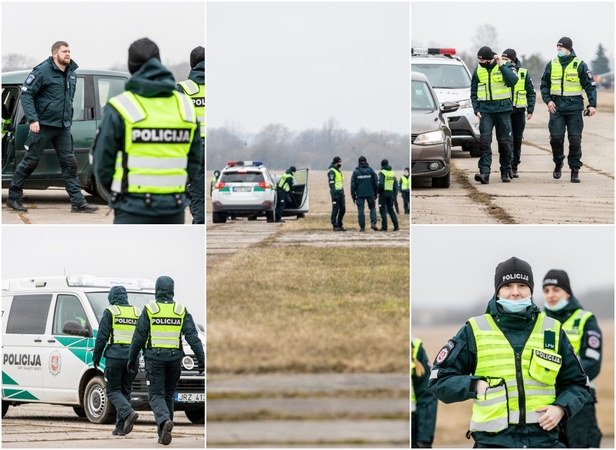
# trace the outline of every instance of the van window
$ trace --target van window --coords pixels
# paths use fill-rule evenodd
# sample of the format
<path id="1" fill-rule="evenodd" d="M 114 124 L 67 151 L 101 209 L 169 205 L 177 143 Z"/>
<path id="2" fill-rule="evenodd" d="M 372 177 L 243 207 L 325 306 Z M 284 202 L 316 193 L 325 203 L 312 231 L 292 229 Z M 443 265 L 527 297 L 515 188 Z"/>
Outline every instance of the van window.
<path id="1" fill-rule="evenodd" d="M 97 117 L 99 117 L 104 106 L 106 105 L 110 98 L 120 94 L 125 91 L 125 85 L 127 81 L 125 78 L 115 77 L 101 77 L 96 78 L 98 98 L 97 106 Z"/>
<path id="2" fill-rule="evenodd" d="M 60 294 L 57 298 L 55 309 L 52 335 L 60 335 L 65 334 L 62 332 L 63 324 L 67 321 L 75 321 L 85 328 L 88 322 L 86 313 L 80 301 L 76 296 L 70 295 L 66 295 Z"/>
<path id="3" fill-rule="evenodd" d="M 13 299 L 9 315 L 6 334 L 44 334 L 52 296 L 51 294 L 41 294 L 39 295 L 16 295 Z"/>
<path id="4" fill-rule="evenodd" d="M 100 323 L 105 309 L 110 305 L 108 299 L 108 292 L 88 292 L 86 295 L 95 313 L 97 319 Z M 128 292 L 128 301 L 130 305 L 135 306 L 143 310 L 143 309 L 147 303 L 155 301 L 155 297 L 153 293 L 142 293 Z"/>

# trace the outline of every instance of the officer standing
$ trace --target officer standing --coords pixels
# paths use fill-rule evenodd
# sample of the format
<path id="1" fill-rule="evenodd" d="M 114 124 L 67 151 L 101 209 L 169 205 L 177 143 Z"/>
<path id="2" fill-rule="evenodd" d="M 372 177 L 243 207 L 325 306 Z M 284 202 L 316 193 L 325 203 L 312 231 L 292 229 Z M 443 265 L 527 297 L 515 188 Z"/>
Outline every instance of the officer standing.
<path id="1" fill-rule="evenodd" d="M 22 204 L 23 187 L 26 180 L 36 168 L 47 143 L 52 142 L 62 170 L 62 177 L 71 202 L 71 213 L 92 213 L 100 208 L 88 204 L 81 190 L 81 186 L 77 173 L 78 169 L 71 130 L 73 111 L 73 101 L 76 89 L 76 70 L 78 66 L 70 57 L 70 49 L 68 43 L 58 40 L 51 47 L 52 56 L 35 67 L 26 79 L 21 89 L 21 102 L 29 129 L 25 143 L 26 153 L 16 169 L 12 179 L 8 194 L 7 207 L 20 212 L 25 212 L 29 209 Z"/>
<path id="2" fill-rule="evenodd" d="M 577 299 L 572 293 L 568 275 L 564 270 L 551 269 L 545 276 L 543 282 L 543 291 L 545 299 L 545 313 L 561 323 L 582 366 L 590 381 L 590 395 L 580 411 L 564 424 L 565 437 L 564 441 L 568 448 L 599 448 L 602 435 L 598 426 L 595 407 L 597 401 L 595 379 L 600 372 L 602 359 L 602 334 L 595 317 L 592 312 L 585 311 Z"/>
<path id="3" fill-rule="evenodd" d="M 379 173 L 378 185 L 379 199 L 379 208 L 381 219 L 381 227 L 380 231 L 388 231 L 387 214 L 389 213 L 394 227 L 393 231 L 399 231 L 399 225 L 397 216 L 394 210 L 394 200 L 397 193 L 397 179 L 395 174 L 389 164 L 387 159 L 383 159 L 381 162 L 381 169 Z"/>
<path id="4" fill-rule="evenodd" d="M 112 193 L 109 204 L 115 211 L 114 224 L 184 224 L 184 208 L 189 204 L 185 192 L 187 183 L 194 179 L 200 167 L 203 151 L 195 109 L 189 97 L 175 90 L 173 75 L 161 64 L 158 46 L 146 37 L 132 43 L 129 49 L 128 66 L 132 76 L 126 84 L 127 91 L 110 99 L 105 109 L 93 148 L 95 174 L 99 182 Z"/>
<path id="5" fill-rule="evenodd" d="M 342 164 L 342 160 L 339 156 L 335 156 L 328 169 L 328 181 L 332 202 L 331 223 L 333 227 L 333 231 L 347 231 L 343 226 L 343 218 L 346 212 L 345 205 L 345 197 L 343 188 L 344 176 L 340 169 Z"/>
<path id="6" fill-rule="evenodd" d="M 404 210 L 404 214 L 406 215 L 410 214 L 410 174 L 409 167 L 405 167 L 404 172 L 399 181 L 400 190 L 403 200 Z"/>
<path id="7" fill-rule="evenodd" d="M 127 371 L 128 354 L 137 320 L 141 312 L 139 308 L 129 305 L 128 296 L 124 286 L 113 286 L 108 295 L 109 305 L 104 311 L 99 326 L 92 358 L 93 366 L 98 369 L 103 351 L 106 359 L 104 375 L 107 396 L 116 409 L 116 426 L 111 435 L 123 436 L 131 432 L 138 415 L 131 406 L 131 394 L 133 382 L 137 373 Z"/>
<path id="8" fill-rule="evenodd" d="M 534 283 L 530 264 L 513 256 L 496 267 L 494 281 L 495 293 L 487 306 L 486 314 L 470 318 L 466 324 L 441 350 L 435 360 L 428 387 L 439 400 L 449 403 L 473 399 L 472 415 L 467 437 L 472 436 L 476 447 L 539 448 L 564 447 L 558 440 L 558 424 L 572 418 L 582 407 L 588 395 L 587 378 L 560 323 L 541 312 L 532 299 Z"/>
<path id="9" fill-rule="evenodd" d="M 292 166 L 282 175 L 276 186 L 277 194 L 277 201 L 275 217 L 275 222 L 284 222 L 282 216 L 286 205 L 293 205 L 293 199 L 291 195 L 294 180 L 293 177 L 296 171 L 296 167 Z"/>
<path id="10" fill-rule="evenodd" d="M 542 76 L 540 89 L 543 101 L 547 104 L 550 115 L 548 126 L 550 134 L 550 142 L 555 166 L 552 178 L 558 179 L 561 177 L 564 158 L 564 141 L 565 129 L 567 130 L 569 145 L 568 163 L 571 170 L 571 182 L 580 183 L 579 171 L 582 166 L 581 158 L 582 152 L 581 143 L 582 139 L 584 100 L 582 96 L 582 91 L 586 92 L 589 104 L 586 115 L 592 116 L 596 113 L 597 98 L 595 81 L 593 76 L 585 62 L 578 58 L 573 48 L 572 39 L 564 37 L 557 42 L 557 57 L 547 64 Z"/>
<path id="11" fill-rule="evenodd" d="M 210 185 L 210 197 L 212 194 L 213 189 L 219 178 L 221 173 L 220 170 L 214 170 L 212 179 Z"/>
<path id="12" fill-rule="evenodd" d="M 518 78 L 511 63 L 503 61 L 490 47 L 485 46 L 480 48 L 477 54 L 479 64 L 473 73 L 471 84 L 471 98 L 475 115 L 480 119 L 480 135 L 481 154 L 478 164 L 480 173 L 475 175 L 474 179 L 482 184 L 488 184 L 491 170 L 492 157 L 491 146 L 493 128 L 496 128 L 501 176 L 501 182 L 510 182 L 511 162 L 511 153 L 509 141 L 511 136 L 511 121 L 510 114 L 513 109 L 511 99 L 511 88 L 516 85 Z"/>
<path id="13" fill-rule="evenodd" d="M 356 203 L 358 210 L 358 221 L 360 228 L 360 232 L 365 232 L 365 225 L 364 202 L 368 204 L 371 226 L 373 230 L 378 231 L 375 201 L 377 197 L 378 187 L 378 178 L 375 171 L 369 165 L 366 158 L 363 156 L 358 157 L 358 167 L 353 171 L 350 188 L 351 196 L 354 203 Z"/>
<path id="14" fill-rule="evenodd" d="M 201 45 L 192 50 L 190 57 L 191 70 L 188 77 L 188 80 L 178 83 L 177 90 L 184 93 L 190 97 L 194 105 L 200 127 L 200 133 L 202 145 L 202 157 L 199 170 L 195 178 L 188 187 L 189 193 L 191 197 L 190 210 L 193 216 L 193 224 L 205 224 L 205 198 L 204 194 L 205 184 L 205 130 L 206 126 L 205 121 L 205 49 Z"/>
<path id="15" fill-rule="evenodd" d="M 428 389 L 428 384 L 430 376 L 431 368 L 428 358 L 422 344 L 421 340 L 411 337 L 412 351 L 412 364 L 411 373 L 412 377 L 411 390 L 411 417 L 412 431 L 411 448 L 431 448 L 434 437 L 438 400 Z"/>
<path id="16" fill-rule="evenodd" d="M 512 98 L 513 110 L 511 114 L 512 139 L 510 145 L 512 149 L 511 178 L 519 178 L 518 167 L 521 161 L 521 148 L 526 121 L 531 119 L 533 114 L 536 100 L 536 95 L 533 83 L 527 69 L 522 68 L 520 62 L 514 49 L 506 49 L 502 54 L 503 61 L 510 62 L 515 68 L 518 77 L 518 81 L 512 89 Z"/>
<path id="17" fill-rule="evenodd" d="M 172 439 L 171 432 L 173 428 L 174 397 L 181 371 L 181 360 L 185 356 L 182 346 L 182 334 L 193 351 L 198 361 L 200 374 L 205 370 L 205 356 L 202 343 L 192 317 L 184 305 L 174 302 L 174 280 L 167 276 L 161 276 L 155 281 L 155 301 L 146 305 L 137 323 L 128 356 L 127 370 L 134 370 L 139 351 L 143 348 L 148 382 L 149 403 L 154 413 L 158 429 L 158 442 L 168 446 Z"/>

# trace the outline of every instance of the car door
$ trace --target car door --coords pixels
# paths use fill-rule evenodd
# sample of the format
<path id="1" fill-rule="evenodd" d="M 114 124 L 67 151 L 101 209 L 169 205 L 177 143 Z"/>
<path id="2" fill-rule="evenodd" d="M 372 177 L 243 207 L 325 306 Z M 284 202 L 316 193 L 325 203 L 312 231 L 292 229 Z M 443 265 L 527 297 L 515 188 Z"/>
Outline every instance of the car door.
<path id="1" fill-rule="evenodd" d="M 309 186 L 308 181 L 309 171 L 308 167 L 303 169 L 297 169 L 294 175 L 293 196 L 295 203 L 293 207 L 288 209 L 289 214 L 303 214 L 309 211 Z"/>

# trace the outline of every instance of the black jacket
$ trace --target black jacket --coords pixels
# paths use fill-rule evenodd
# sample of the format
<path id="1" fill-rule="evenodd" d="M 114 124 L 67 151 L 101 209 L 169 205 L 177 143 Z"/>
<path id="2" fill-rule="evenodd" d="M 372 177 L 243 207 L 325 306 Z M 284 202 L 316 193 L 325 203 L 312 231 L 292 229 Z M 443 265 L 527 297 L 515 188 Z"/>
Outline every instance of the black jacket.
<path id="1" fill-rule="evenodd" d="M 428 383 L 432 366 L 422 345 L 420 345 L 417 357 L 417 363 L 424 365 L 424 371 L 423 376 L 412 375 L 412 381 L 416 399 L 416 411 L 411 418 L 417 421 L 415 429 L 417 429 L 416 441 L 432 444 L 434 437 L 438 400 L 428 389 Z"/>
<path id="2" fill-rule="evenodd" d="M 530 72 L 527 71 L 525 77 L 524 86 L 526 93 L 527 101 L 528 105 L 526 109 L 528 113 L 533 114 L 536 102 L 536 94 L 535 90 L 534 85 L 530 76 Z M 515 67 L 516 68 L 519 79 L 521 76 L 519 69 L 522 69 L 521 64 L 519 60 L 518 60 Z M 519 110 L 524 108 L 516 108 L 514 105 L 514 110 Z M 512 88 L 513 93 L 514 88 Z"/>
<path id="3" fill-rule="evenodd" d="M 471 83 L 471 98 L 475 116 L 478 112 L 485 113 L 498 113 L 512 111 L 513 109 L 511 99 L 499 100 L 495 100 L 479 101 L 477 93 L 478 89 L 479 81 L 476 68 L 473 73 Z M 487 69 L 490 75 L 494 71 L 500 71 L 503 77 L 504 84 L 509 87 L 513 87 L 517 83 L 518 79 L 514 66 L 509 62 L 504 63 L 499 67 L 495 61 Z"/>
<path id="4" fill-rule="evenodd" d="M 376 197 L 378 190 L 378 178 L 375 171 L 367 163 L 360 163 L 358 167 L 354 171 L 352 175 L 350 187 L 350 192 L 353 199 L 360 198 Z"/>
<path id="5" fill-rule="evenodd" d="M 99 324 L 93 355 L 93 362 L 99 363 L 104 350 L 104 356 L 107 358 L 128 359 L 129 345 L 112 345 L 106 346 L 112 333 L 112 328 L 113 316 L 109 310 L 105 309 L 101 320 Z M 123 287 L 117 286 L 113 286 L 110 291 L 108 297 L 110 305 L 129 306 L 128 297 L 126 291 Z"/>
<path id="6" fill-rule="evenodd" d="M 397 179 L 394 180 L 393 191 L 384 191 L 385 176 L 384 176 L 382 172 L 379 171 L 378 178 L 378 192 L 379 194 L 390 195 L 397 195 L 398 191 L 398 184 Z M 385 166 L 380 169 L 382 170 L 392 171 L 392 167 L 389 165 Z"/>
<path id="7" fill-rule="evenodd" d="M 205 62 L 203 61 L 199 63 L 194 67 L 190 71 L 188 77 L 189 80 L 191 80 L 200 85 L 205 85 Z M 185 92 L 179 84 L 175 88 L 180 92 Z"/>

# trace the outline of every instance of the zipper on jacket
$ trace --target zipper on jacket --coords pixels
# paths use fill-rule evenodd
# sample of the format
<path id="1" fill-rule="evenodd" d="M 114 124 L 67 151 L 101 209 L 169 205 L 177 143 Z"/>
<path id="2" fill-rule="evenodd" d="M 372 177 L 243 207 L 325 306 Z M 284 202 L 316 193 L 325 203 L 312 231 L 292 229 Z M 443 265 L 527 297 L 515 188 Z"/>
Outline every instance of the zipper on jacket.
<path id="1" fill-rule="evenodd" d="M 522 372 L 521 353 L 516 352 L 515 355 L 516 375 L 518 394 L 518 400 L 519 412 L 520 416 L 518 425 L 526 425 L 526 414 L 524 382 Z"/>

